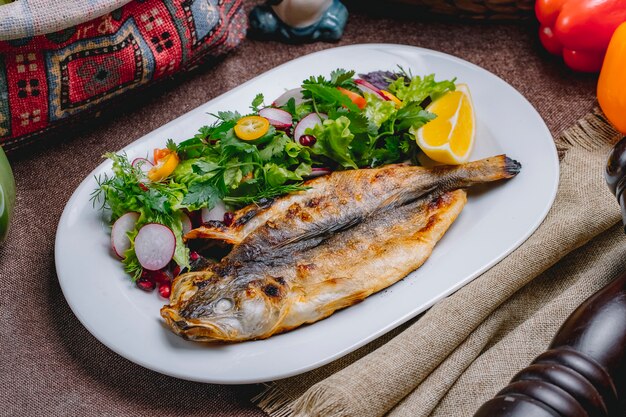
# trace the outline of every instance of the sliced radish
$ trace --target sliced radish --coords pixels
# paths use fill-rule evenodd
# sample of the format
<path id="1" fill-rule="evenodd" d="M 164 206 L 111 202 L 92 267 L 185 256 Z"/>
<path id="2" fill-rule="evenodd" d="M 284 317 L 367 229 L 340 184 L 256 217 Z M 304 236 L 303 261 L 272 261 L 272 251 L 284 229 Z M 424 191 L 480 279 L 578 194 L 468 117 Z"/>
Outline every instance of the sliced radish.
<path id="1" fill-rule="evenodd" d="M 267 107 L 259 110 L 259 115 L 269 120 L 270 124 L 279 129 L 283 130 L 291 127 L 292 123 L 292 117 L 290 113 L 281 109 Z"/>
<path id="2" fill-rule="evenodd" d="M 312 167 L 312 172 L 306 177 L 311 178 L 329 174 L 333 172 L 330 168 L 326 168 L 320 167 L 321 168 L 314 167 L 313 169 Z"/>
<path id="3" fill-rule="evenodd" d="M 382 92 L 380 92 L 382 91 L 372 84 L 364 80 L 360 79 L 355 79 L 354 81 L 359 89 L 364 92 L 367 93 L 373 94 L 384 100 L 389 101 L 390 99 L 385 96 Z"/>
<path id="4" fill-rule="evenodd" d="M 224 221 L 224 215 L 228 210 L 222 201 L 220 199 L 214 207 L 210 210 L 204 207 L 201 212 L 201 218 L 203 223 L 211 221 Z"/>
<path id="5" fill-rule="evenodd" d="M 287 91 L 274 100 L 272 105 L 278 107 L 284 106 L 292 97 L 295 101 L 296 106 L 304 101 L 301 88 L 294 88 Z"/>
<path id="6" fill-rule="evenodd" d="M 299 121 L 294 130 L 294 140 L 298 142 L 301 136 L 305 134 L 305 131 L 309 128 L 313 128 L 318 125 L 322 123 L 322 120 L 327 118 L 327 115 L 320 113 L 319 115 L 316 113 L 310 113 Z"/>
<path id="7" fill-rule="evenodd" d="M 144 158 L 137 158 L 132 161 L 131 165 L 135 168 L 140 169 L 145 175 L 154 165 L 148 159 Z"/>
<path id="8" fill-rule="evenodd" d="M 121 216 L 114 222 L 111 233 L 111 245 L 114 252 L 119 258 L 124 259 L 125 257 L 125 252 L 130 248 L 131 244 L 128 233 L 134 230 L 136 223 L 139 218 L 139 213 L 133 212 L 129 212 Z"/>
<path id="9" fill-rule="evenodd" d="M 181 213 L 182 230 L 183 234 L 184 235 L 188 233 L 193 228 L 192 223 L 190 217 L 185 214 L 186 213 Z"/>
<path id="10" fill-rule="evenodd" d="M 155 271 L 163 268 L 169 264 L 173 257 L 176 246 L 176 239 L 172 230 L 162 224 L 154 223 L 149 223 L 142 227 L 135 238 L 135 252 L 138 260 L 142 267 L 151 271 Z"/>

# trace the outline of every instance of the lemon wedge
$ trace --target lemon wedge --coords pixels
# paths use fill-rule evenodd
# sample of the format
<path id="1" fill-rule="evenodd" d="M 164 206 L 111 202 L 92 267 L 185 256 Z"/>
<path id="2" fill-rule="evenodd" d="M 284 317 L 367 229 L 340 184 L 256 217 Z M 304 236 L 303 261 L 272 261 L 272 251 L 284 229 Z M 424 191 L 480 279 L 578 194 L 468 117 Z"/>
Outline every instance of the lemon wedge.
<path id="1" fill-rule="evenodd" d="M 473 149 L 475 133 L 475 120 L 473 106 L 468 86 L 464 84 L 458 84 L 455 91 L 450 91 L 427 106 L 426 110 L 437 115 L 435 119 L 416 130 L 411 129 L 411 133 L 415 136 L 417 144 L 428 157 L 434 161 L 449 164 L 459 164 L 467 162 Z"/>

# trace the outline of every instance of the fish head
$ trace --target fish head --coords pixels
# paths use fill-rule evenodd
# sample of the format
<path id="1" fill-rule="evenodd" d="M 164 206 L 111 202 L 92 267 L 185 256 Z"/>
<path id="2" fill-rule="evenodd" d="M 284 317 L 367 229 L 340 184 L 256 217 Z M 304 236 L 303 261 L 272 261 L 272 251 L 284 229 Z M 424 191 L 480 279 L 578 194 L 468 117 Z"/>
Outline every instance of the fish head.
<path id="1" fill-rule="evenodd" d="M 285 310 L 285 302 L 288 292 L 287 284 L 283 278 L 270 276 L 251 279 L 239 275 L 236 279 L 208 279 L 204 276 L 191 273 L 180 276 L 173 284 L 170 305 L 161 308 L 161 314 L 176 333 L 188 339 L 202 341 L 236 341 L 265 338 L 272 334 L 272 330 L 279 324 Z"/>

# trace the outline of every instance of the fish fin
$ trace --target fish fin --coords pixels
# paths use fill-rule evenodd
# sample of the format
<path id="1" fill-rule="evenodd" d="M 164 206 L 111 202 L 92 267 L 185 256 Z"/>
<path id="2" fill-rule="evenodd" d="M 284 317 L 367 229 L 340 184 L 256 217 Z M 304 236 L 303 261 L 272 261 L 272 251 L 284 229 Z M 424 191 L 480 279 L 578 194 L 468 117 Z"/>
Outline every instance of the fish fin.
<path id="1" fill-rule="evenodd" d="M 239 244 L 243 240 L 239 229 L 233 229 L 226 227 L 204 226 L 204 225 L 190 231 L 184 235 L 184 240 L 205 239 L 220 240 L 230 244 Z"/>

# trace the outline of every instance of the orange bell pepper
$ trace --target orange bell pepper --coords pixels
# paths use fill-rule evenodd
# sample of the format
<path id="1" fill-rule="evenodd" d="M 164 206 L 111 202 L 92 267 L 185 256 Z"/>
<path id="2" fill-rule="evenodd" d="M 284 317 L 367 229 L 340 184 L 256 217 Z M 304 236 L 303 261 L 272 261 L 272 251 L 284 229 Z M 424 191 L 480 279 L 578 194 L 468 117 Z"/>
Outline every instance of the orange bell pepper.
<path id="1" fill-rule="evenodd" d="M 617 130 L 626 135 L 626 79 L 625 75 L 626 65 L 626 23 L 622 23 L 613 34 L 606 53 L 600 74 L 597 87 L 597 95 L 600 106 L 607 117 Z"/>
<path id="2" fill-rule="evenodd" d="M 621 23 L 626 21 L 626 1 L 622 0 L 537 0 L 535 6 L 535 12 L 540 23 L 539 36 L 542 43 L 549 52 L 558 55 L 562 55 L 566 64 L 574 70 L 588 72 L 596 72 L 600 70 L 605 52 L 614 31 Z"/>

